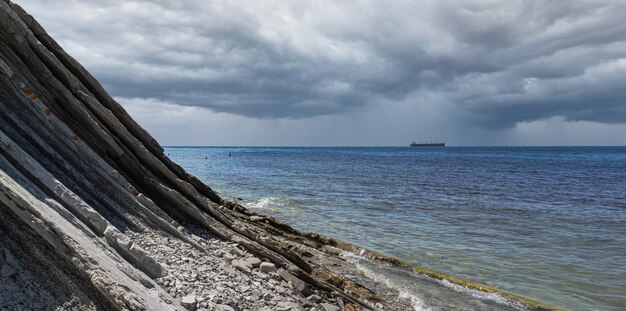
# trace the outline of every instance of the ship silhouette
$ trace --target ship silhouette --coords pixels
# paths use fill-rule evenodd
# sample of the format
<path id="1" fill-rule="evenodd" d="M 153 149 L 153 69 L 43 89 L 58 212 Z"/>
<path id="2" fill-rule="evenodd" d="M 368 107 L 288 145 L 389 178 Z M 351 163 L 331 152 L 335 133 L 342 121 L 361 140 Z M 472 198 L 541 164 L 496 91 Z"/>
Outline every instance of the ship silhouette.
<path id="1" fill-rule="evenodd" d="M 422 142 L 418 143 L 416 142 L 412 142 L 410 145 L 410 147 L 445 147 L 445 143 L 441 143 L 437 141 L 435 142 L 429 141 L 431 142 Z"/>

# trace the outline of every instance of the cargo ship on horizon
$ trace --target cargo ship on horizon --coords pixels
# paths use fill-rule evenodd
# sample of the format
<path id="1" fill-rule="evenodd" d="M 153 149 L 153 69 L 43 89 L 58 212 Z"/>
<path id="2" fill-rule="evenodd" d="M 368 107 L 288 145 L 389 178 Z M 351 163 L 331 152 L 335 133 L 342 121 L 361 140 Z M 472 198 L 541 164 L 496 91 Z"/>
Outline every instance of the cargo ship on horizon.
<path id="1" fill-rule="evenodd" d="M 410 147 L 445 147 L 445 143 L 439 143 L 438 141 L 436 142 L 422 142 L 418 143 L 416 142 L 412 142 L 410 145 Z"/>

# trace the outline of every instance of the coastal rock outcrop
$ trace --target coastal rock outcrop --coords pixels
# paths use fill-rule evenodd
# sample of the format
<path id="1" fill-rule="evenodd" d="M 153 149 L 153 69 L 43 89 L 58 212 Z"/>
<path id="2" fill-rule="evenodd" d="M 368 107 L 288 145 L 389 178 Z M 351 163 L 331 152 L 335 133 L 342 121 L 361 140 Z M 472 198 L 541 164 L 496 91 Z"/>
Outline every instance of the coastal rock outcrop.
<path id="1" fill-rule="evenodd" d="M 63 50 L 29 14 L 11 1 L 0 1 L 0 248 L 0 309 L 129 310 L 275 310 L 348 309 L 375 309 L 380 300 L 372 296 L 362 297 L 340 287 L 343 283 L 358 287 L 351 281 L 330 283 L 316 275 L 332 275 L 308 256 L 331 241 L 315 235 L 304 235 L 266 216 L 254 215 L 237 203 L 225 199 L 170 160 L 156 141 L 130 117 L 85 68 Z"/>

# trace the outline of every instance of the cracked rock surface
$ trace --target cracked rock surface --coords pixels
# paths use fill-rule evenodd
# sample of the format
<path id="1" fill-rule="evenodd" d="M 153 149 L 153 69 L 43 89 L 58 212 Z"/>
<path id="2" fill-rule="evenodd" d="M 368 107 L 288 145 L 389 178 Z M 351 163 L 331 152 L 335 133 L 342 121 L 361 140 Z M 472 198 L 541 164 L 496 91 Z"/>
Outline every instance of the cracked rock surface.
<path id="1" fill-rule="evenodd" d="M 365 310 L 370 309 L 401 310 L 410 309 L 406 303 L 382 292 L 382 296 L 364 287 L 349 275 L 332 240 L 312 234 L 303 234 L 267 216 L 253 214 L 237 203 L 223 198 L 169 159 L 159 144 L 129 116 L 85 68 L 63 50 L 29 14 L 16 4 L 0 0 L 0 310 Z M 322 257 L 345 268 L 339 270 L 321 265 Z"/>

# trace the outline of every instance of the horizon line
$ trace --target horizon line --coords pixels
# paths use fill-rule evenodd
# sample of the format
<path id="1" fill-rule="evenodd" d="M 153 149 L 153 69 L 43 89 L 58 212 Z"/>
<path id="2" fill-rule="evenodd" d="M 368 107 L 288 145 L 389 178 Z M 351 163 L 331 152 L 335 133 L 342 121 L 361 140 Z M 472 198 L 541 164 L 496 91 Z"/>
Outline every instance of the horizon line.
<path id="1" fill-rule="evenodd" d="M 165 148 L 403 148 L 403 147 L 415 149 L 422 149 L 419 147 L 412 147 L 408 145 L 161 145 Z M 626 147 L 626 145 L 449 145 L 447 143 L 445 147 L 439 147 L 440 148 L 464 148 L 475 147 L 479 148 L 490 147 L 527 147 L 525 148 L 534 147 L 571 147 Z M 425 148 L 431 148 L 433 149 L 438 147 L 422 147 Z"/>

